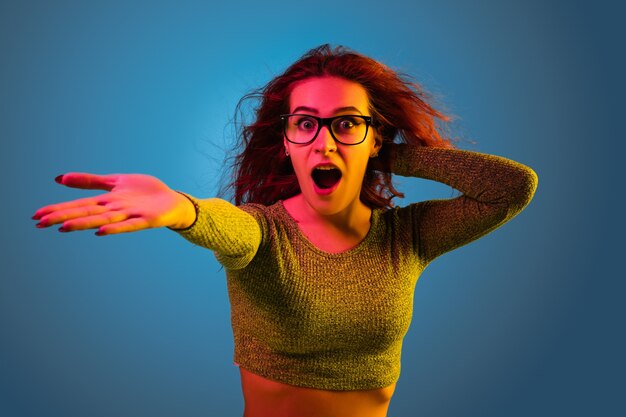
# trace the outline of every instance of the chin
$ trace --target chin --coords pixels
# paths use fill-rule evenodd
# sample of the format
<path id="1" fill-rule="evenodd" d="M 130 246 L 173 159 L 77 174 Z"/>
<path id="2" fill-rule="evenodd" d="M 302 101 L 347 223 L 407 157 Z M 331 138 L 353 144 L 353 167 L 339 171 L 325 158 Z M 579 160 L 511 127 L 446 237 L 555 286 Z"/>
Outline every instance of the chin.
<path id="1" fill-rule="evenodd" d="M 349 208 L 353 205 L 354 200 L 347 200 L 340 190 L 336 190 L 328 195 L 320 195 L 313 190 L 309 193 L 303 194 L 304 197 L 308 205 L 317 213 L 324 216 L 331 216 L 340 213 Z M 356 200 L 359 201 L 358 196 L 355 196 Z"/>

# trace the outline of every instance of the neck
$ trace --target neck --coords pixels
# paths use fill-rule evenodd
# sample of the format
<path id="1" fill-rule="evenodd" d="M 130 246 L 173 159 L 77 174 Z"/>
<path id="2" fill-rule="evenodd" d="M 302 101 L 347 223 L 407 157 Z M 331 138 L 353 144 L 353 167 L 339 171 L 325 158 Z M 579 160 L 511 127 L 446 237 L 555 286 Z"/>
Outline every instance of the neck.
<path id="1" fill-rule="evenodd" d="M 300 224 L 325 228 L 332 228 L 348 235 L 365 235 L 369 229 L 369 225 L 371 216 L 371 209 L 358 199 L 340 212 L 329 214 L 323 214 L 314 209 L 304 198 L 302 193 L 285 201 L 284 204 L 291 216 Z"/>

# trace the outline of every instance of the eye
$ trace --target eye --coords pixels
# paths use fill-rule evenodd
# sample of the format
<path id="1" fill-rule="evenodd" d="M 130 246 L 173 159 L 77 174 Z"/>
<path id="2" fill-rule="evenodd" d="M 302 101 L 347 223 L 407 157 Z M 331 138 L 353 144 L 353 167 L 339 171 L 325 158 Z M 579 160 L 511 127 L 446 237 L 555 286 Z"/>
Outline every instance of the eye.
<path id="1" fill-rule="evenodd" d="M 338 119 L 336 122 L 336 128 L 341 131 L 348 131 L 353 129 L 359 125 L 361 123 L 359 119 L 354 117 L 343 117 L 345 118 Z"/>
<path id="2" fill-rule="evenodd" d="M 314 119 L 310 117 L 298 117 L 295 121 L 295 125 L 297 126 L 299 130 L 307 130 L 305 131 L 313 130 L 317 129 L 317 121 Z"/>

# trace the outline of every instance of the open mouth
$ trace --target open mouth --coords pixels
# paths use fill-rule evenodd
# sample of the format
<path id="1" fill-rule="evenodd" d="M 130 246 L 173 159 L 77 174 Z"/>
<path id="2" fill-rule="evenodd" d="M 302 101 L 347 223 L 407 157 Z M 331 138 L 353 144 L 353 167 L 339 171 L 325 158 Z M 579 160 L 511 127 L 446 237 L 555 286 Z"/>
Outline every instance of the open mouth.
<path id="1" fill-rule="evenodd" d="M 313 180 L 317 186 L 321 189 L 328 189 L 333 187 L 341 180 L 342 174 L 340 170 L 334 167 L 330 166 L 318 166 L 313 170 L 312 175 Z"/>

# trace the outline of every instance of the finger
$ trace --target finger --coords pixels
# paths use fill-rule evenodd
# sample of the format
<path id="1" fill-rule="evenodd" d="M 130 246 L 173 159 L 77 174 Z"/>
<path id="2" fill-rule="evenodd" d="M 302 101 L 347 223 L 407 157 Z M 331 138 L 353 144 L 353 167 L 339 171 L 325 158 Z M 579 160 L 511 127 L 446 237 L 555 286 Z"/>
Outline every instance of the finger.
<path id="1" fill-rule="evenodd" d="M 87 173 L 70 172 L 59 176 L 55 178 L 55 181 L 63 185 L 74 188 L 85 189 L 95 189 L 111 191 L 115 185 L 118 175 L 99 175 Z"/>
<path id="2" fill-rule="evenodd" d="M 124 221 L 105 225 L 100 227 L 96 233 L 97 236 L 103 236 L 107 235 L 125 233 L 137 231 L 146 229 L 151 227 L 147 219 L 140 217 L 133 217 L 135 218 L 130 218 Z"/>
<path id="3" fill-rule="evenodd" d="M 128 218 L 128 214 L 121 211 L 108 211 L 101 214 L 65 221 L 59 231 L 64 232 L 97 228 L 113 223 L 122 222 Z"/>
<path id="4" fill-rule="evenodd" d="M 103 198 L 106 195 L 100 195 L 102 196 L 88 197 L 84 198 L 61 203 L 45 206 L 37 210 L 31 219 L 40 220 L 45 216 L 55 212 L 81 207 L 94 206 L 104 206 L 109 202 Z"/>
<path id="5" fill-rule="evenodd" d="M 83 206 L 66 208 L 62 210 L 57 210 L 41 216 L 39 222 L 35 227 L 42 228 L 46 227 L 73 219 L 101 214 L 112 209 L 103 205 L 89 205 L 87 206 Z"/>

